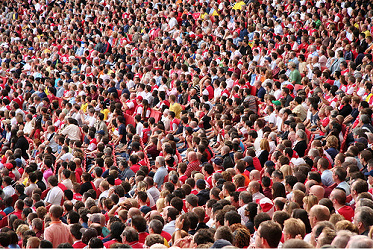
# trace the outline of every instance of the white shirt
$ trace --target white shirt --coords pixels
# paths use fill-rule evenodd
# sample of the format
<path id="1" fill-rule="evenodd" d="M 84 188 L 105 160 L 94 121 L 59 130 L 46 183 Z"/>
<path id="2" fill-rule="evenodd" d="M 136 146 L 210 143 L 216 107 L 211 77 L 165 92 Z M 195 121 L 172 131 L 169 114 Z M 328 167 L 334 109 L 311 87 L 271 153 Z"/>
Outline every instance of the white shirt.
<path id="1" fill-rule="evenodd" d="M 53 205 L 61 205 L 61 202 L 64 194 L 62 190 L 62 189 L 57 186 L 55 186 L 49 191 L 46 197 L 45 201 Z"/>
<path id="2" fill-rule="evenodd" d="M 164 226 L 163 231 L 164 231 L 170 234 L 171 236 L 175 231 L 175 220 L 172 221 L 168 223 Z"/>
<path id="3" fill-rule="evenodd" d="M 70 153 L 66 153 L 60 157 L 61 160 L 66 161 L 66 160 L 71 161 L 71 160 L 73 157 L 74 156 Z"/>
<path id="4" fill-rule="evenodd" d="M 5 196 L 4 198 L 10 197 L 15 194 L 15 192 L 14 188 L 10 185 L 8 187 L 7 185 L 4 189 L 3 187 L 3 191 Z"/>

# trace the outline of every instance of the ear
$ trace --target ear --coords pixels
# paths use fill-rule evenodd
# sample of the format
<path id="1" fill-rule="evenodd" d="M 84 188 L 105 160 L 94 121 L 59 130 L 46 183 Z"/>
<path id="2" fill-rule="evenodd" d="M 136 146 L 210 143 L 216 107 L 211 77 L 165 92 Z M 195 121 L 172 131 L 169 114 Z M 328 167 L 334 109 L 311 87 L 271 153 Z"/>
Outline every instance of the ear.
<path id="1" fill-rule="evenodd" d="M 270 248 L 268 243 L 266 239 L 262 237 L 261 238 L 262 243 L 261 241 L 263 248 Z"/>

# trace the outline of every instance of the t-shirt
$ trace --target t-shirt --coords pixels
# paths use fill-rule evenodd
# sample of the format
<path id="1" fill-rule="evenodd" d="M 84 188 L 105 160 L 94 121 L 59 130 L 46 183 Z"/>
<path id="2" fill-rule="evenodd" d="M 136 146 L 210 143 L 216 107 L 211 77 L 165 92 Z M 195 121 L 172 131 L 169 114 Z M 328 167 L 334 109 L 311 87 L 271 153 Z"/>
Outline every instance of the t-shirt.
<path id="1" fill-rule="evenodd" d="M 118 131 L 119 135 L 123 135 L 122 140 L 121 138 L 120 143 L 126 143 L 126 126 L 123 124 L 121 124 L 118 129 Z"/>
<path id="2" fill-rule="evenodd" d="M 337 213 L 343 216 L 344 216 L 345 219 L 350 221 L 351 223 L 354 216 L 354 210 L 349 206 L 343 206 L 343 207 L 337 210 Z"/>

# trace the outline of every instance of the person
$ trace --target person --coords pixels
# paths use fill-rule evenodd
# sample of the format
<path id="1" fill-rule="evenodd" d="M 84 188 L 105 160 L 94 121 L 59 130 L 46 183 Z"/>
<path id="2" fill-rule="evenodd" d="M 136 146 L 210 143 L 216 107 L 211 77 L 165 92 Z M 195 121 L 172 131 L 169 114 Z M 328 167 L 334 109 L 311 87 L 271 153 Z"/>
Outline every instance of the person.
<path id="1" fill-rule="evenodd" d="M 164 157 L 160 156 L 159 155 L 156 159 L 155 164 L 156 171 L 154 177 L 154 182 L 157 187 L 160 188 L 164 182 L 164 180 L 168 173 L 166 168 L 165 167 L 165 161 Z"/>
<path id="2" fill-rule="evenodd" d="M 271 221 L 265 221 L 261 223 L 260 223 L 255 239 L 255 246 L 259 247 L 260 248 L 277 248 L 282 236 L 282 231 L 281 227 L 278 223 Z"/>
<path id="3" fill-rule="evenodd" d="M 58 181 L 57 177 L 53 176 L 50 176 L 48 179 L 48 184 L 49 182 L 50 189 L 47 194 L 46 199 L 46 203 L 49 204 L 56 205 L 60 205 L 64 194 L 62 190 L 58 185 Z"/>
<path id="4" fill-rule="evenodd" d="M 68 243 L 73 244 L 73 239 L 69 229 L 68 225 L 65 224 L 61 222 L 60 218 L 63 214 L 63 209 L 61 206 L 57 205 L 52 205 L 50 208 L 49 212 L 51 220 L 50 226 L 45 229 L 44 234 L 44 238 L 52 243 L 54 248 L 63 243 Z"/>

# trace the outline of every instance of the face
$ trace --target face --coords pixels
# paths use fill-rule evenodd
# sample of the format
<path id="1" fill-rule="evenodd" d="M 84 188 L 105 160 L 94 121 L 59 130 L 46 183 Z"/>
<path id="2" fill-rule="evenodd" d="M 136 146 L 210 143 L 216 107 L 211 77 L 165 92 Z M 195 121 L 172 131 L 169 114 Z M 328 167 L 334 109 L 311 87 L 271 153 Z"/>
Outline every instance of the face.
<path id="1" fill-rule="evenodd" d="M 260 225 L 256 235 L 255 242 L 255 246 L 259 248 L 264 248 L 263 243 L 263 239 L 260 234 L 261 230 L 261 226 Z"/>

